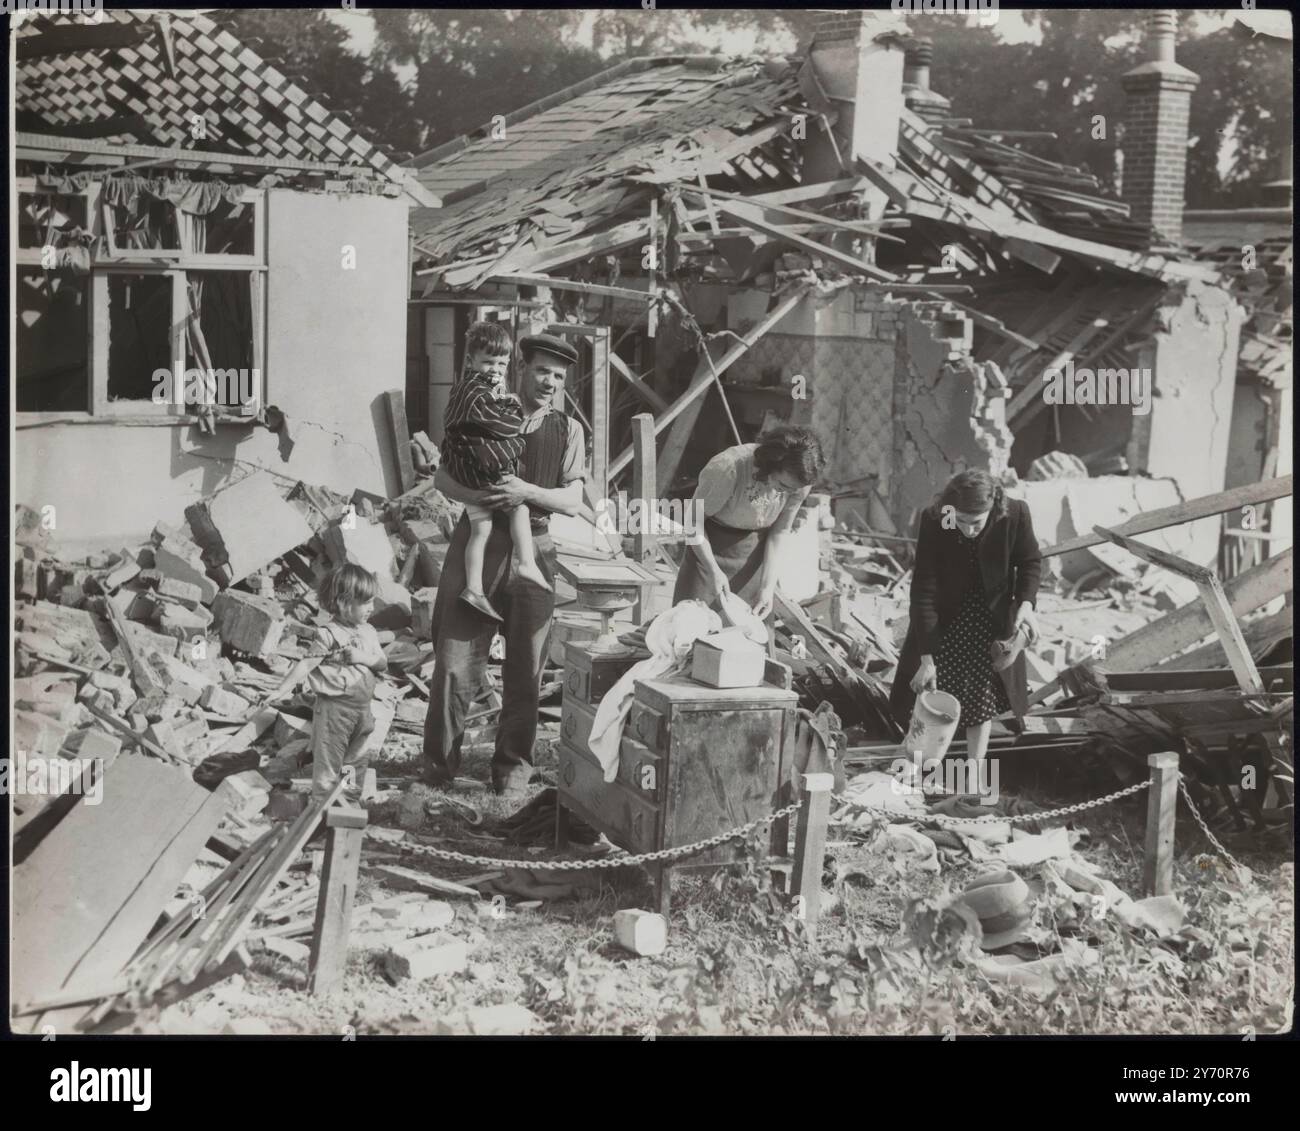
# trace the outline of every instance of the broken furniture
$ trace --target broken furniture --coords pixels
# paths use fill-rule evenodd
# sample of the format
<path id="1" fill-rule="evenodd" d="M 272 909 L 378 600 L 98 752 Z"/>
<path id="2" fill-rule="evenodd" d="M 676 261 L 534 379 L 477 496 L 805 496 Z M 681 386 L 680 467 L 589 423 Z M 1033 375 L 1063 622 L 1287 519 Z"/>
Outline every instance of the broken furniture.
<path id="1" fill-rule="evenodd" d="M 788 802 L 797 717 L 797 695 L 792 690 L 789 669 L 767 660 L 764 686 L 739 689 L 711 689 L 680 675 L 639 682 L 620 746 L 616 780 L 606 783 L 601 765 L 586 746 L 600 699 L 642 655 L 612 656 L 570 641 L 566 646 L 567 673 L 564 685 L 558 780 L 557 847 L 566 845 L 569 812 L 604 833 L 616 845 L 636 854 L 695 843 L 770 814 Z M 681 863 L 653 865 L 656 909 L 667 917 L 671 901 L 671 868 L 714 868 L 737 862 L 736 847 L 730 844 L 689 857 Z M 788 825 L 783 819 L 772 824 L 772 855 L 787 855 Z"/>
<path id="2" fill-rule="evenodd" d="M 601 633 L 588 647 L 590 651 L 610 655 L 625 655 L 629 651 L 620 641 L 612 626 L 614 614 L 637 604 L 645 587 L 658 584 L 658 578 L 642 565 L 625 559 L 606 561 L 557 559 L 559 573 L 576 589 L 579 606 L 596 611 L 601 617 Z"/>

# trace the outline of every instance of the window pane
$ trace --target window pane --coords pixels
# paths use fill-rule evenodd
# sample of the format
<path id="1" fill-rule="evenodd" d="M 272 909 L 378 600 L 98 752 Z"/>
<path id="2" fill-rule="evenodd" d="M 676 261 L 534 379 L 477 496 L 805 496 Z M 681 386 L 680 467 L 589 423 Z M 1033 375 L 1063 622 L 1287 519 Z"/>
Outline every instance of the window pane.
<path id="1" fill-rule="evenodd" d="M 229 204 L 223 201 L 217 208 L 205 218 L 206 228 L 205 246 L 196 249 L 211 254 L 228 254 L 253 255 L 255 251 L 254 232 L 255 207 L 253 203 Z"/>
<path id="2" fill-rule="evenodd" d="M 88 278 L 65 272 L 48 273 L 38 269 L 19 267 L 17 302 L 17 380 L 16 401 L 17 411 L 89 411 L 88 374 Z"/>
<path id="3" fill-rule="evenodd" d="M 190 308 L 199 312 L 198 333 L 187 333 L 187 366 L 214 371 L 217 378 L 212 385 L 216 404 L 232 407 L 240 406 L 260 394 L 260 375 L 254 375 L 253 324 L 250 273 L 238 271 L 187 271 L 186 276 Z"/>
<path id="4" fill-rule="evenodd" d="M 108 368 L 108 400 L 152 400 L 155 369 L 172 369 L 171 332 L 172 322 L 171 277 L 163 274 L 110 274 L 108 278 L 109 317 Z"/>
<path id="5" fill-rule="evenodd" d="M 175 208 L 171 203 L 140 192 L 131 201 L 132 207 L 124 203 L 109 205 L 114 231 L 114 245 L 119 254 L 135 250 L 179 250 L 181 246 Z"/>
<path id="6" fill-rule="evenodd" d="M 48 236 L 53 246 L 60 246 L 63 242 L 58 235 L 66 235 L 77 229 L 87 229 L 86 201 L 83 196 L 40 192 L 19 194 L 19 248 L 39 248 L 45 246 Z"/>

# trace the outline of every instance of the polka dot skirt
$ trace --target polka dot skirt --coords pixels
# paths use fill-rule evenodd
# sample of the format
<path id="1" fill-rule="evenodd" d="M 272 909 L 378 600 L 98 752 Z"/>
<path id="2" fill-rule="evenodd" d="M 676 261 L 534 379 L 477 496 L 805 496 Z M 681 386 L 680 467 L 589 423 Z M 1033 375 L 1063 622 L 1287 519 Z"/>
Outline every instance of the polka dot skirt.
<path id="1" fill-rule="evenodd" d="M 992 615 L 987 605 L 979 570 L 978 556 L 979 538 L 971 539 L 957 533 L 958 552 L 964 552 L 970 559 L 969 584 L 957 615 L 947 627 L 935 654 L 937 689 L 956 696 L 961 706 L 961 728 L 976 726 L 1011 709 L 1004 685 L 992 666 L 990 647 L 997 635 Z"/>

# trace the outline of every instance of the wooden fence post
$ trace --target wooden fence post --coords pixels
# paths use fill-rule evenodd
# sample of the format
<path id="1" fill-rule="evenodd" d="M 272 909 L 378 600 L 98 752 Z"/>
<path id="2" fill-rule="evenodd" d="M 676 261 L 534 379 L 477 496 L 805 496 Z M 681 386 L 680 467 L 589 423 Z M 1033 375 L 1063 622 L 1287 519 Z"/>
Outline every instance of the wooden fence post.
<path id="1" fill-rule="evenodd" d="M 801 806 L 797 814 L 795 854 L 791 893 L 797 916 L 804 921 L 810 938 L 815 938 L 822 890 L 821 883 L 825 843 L 834 778 L 830 773 L 802 774 Z"/>
<path id="2" fill-rule="evenodd" d="M 1150 768 L 1151 782 L 1148 799 L 1143 878 L 1145 895 L 1163 895 L 1172 893 L 1175 823 L 1179 776 L 1179 755 L 1174 752 L 1149 754 L 1147 761 Z"/>
<path id="3" fill-rule="evenodd" d="M 316 911 L 309 967 L 309 987 L 312 994 L 327 995 L 341 988 L 346 964 L 353 898 L 355 893 L 362 845 L 368 817 L 365 809 L 336 807 L 327 811 L 327 835 L 325 859 Z"/>

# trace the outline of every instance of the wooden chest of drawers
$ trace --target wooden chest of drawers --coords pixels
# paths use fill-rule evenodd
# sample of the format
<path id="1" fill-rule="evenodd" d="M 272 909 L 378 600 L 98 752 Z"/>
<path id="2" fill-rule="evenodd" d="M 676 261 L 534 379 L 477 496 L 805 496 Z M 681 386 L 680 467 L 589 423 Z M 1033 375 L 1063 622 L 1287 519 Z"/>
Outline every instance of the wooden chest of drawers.
<path id="1" fill-rule="evenodd" d="M 565 813 L 570 811 L 628 851 L 639 853 L 693 843 L 760 818 L 786 803 L 795 732 L 797 697 L 789 688 L 789 669 L 769 661 L 764 687 L 714 690 L 681 675 L 636 683 L 634 702 L 622 736 L 616 780 L 608 782 L 587 743 L 600 699 L 642 655 L 612 657 L 589 653 L 582 643 L 567 643 L 559 758 L 557 843 L 565 844 Z M 714 867 L 735 861 L 738 847 L 733 843 L 685 859 L 673 867 Z M 656 867 L 657 900 L 667 910 L 668 870 Z M 785 821 L 773 828 L 773 845 L 785 853 Z"/>

